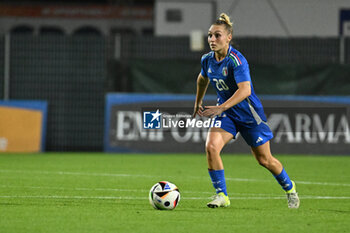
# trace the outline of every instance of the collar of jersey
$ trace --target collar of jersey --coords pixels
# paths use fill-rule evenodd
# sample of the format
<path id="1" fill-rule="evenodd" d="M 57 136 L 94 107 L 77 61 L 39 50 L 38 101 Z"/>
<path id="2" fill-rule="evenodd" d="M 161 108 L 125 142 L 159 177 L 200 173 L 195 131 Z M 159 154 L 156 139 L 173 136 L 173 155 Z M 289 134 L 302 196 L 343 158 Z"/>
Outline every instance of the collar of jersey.
<path id="1" fill-rule="evenodd" d="M 228 50 L 226 57 L 225 58 L 229 56 L 233 48 L 230 44 Z M 221 63 L 224 59 L 223 60 L 218 62 L 215 58 L 215 52 L 212 51 L 212 57 L 216 63 Z"/>

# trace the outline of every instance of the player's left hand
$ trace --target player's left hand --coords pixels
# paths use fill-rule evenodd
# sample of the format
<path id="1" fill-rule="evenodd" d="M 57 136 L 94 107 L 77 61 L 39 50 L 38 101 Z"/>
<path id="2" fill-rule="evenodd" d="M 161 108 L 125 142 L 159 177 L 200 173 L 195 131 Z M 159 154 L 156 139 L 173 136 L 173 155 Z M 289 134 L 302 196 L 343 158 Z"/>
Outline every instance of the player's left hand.
<path id="1" fill-rule="evenodd" d="M 205 110 L 202 113 L 203 116 L 210 117 L 214 117 L 220 115 L 224 110 L 224 108 L 220 106 L 205 106 Z"/>

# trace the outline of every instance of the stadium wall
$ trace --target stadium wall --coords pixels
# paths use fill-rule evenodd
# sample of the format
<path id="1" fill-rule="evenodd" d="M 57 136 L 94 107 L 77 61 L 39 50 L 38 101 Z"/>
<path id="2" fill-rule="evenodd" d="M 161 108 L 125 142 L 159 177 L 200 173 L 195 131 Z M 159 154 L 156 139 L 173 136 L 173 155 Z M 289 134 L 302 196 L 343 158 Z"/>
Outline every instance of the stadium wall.
<path id="1" fill-rule="evenodd" d="M 156 27 L 155 31 L 157 35 L 174 35 L 174 30 L 178 36 L 189 35 L 190 31 L 194 29 L 200 29 L 206 34 L 209 27 L 213 20 L 213 9 L 215 19 L 222 11 L 231 16 L 235 23 L 234 32 L 235 36 L 264 37 L 325 37 L 341 35 L 343 27 L 346 27 L 346 22 L 350 22 L 350 18 L 341 18 L 341 10 L 350 10 L 350 2 L 347 0 L 296 0 L 292 1 L 286 0 L 248 0 L 240 1 L 218 0 L 186 1 L 170 0 L 157 0 L 155 10 Z M 183 19 L 178 22 L 167 21 L 165 15 L 168 10 L 178 10 Z M 193 29 L 187 27 L 190 22 L 202 22 Z M 208 10 L 209 5 L 212 4 L 212 8 Z M 350 30 L 346 30 L 348 34 Z"/>
<path id="2" fill-rule="evenodd" d="M 123 6 L 98 4 L 94 5 L 64 4 L 32 4 L 28 3 L 17 4 L 0 3 L 0 33 L 10 33 L 25 28 L 26 31 L 36 35 L 39 34 L 74 34 L 80 30 L 86 28 L 91 29 L 99 34 L 106 35 L 125 32 L 137 34 L 141 34 L 145 31 L 152 31 L 153 25 L 152 19 L 153 17 L 153 8 L 150 6 Z"/>

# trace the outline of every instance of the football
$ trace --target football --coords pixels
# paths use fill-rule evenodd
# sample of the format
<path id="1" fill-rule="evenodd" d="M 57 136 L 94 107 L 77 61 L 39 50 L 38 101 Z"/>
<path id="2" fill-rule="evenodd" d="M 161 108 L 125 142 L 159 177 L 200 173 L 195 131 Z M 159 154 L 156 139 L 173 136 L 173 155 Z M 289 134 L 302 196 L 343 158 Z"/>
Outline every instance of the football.
<path id="1" fill-rule="evenodd" d="M 162 210 L 173 210 L 178 204 L 180 200 L 180 194 L 179 190 L 176 185 L 167 181 L 161 181 L 152 186 L 150 190 L 149 195 L 149 199 L 150 203 L 155 209 Z"/>

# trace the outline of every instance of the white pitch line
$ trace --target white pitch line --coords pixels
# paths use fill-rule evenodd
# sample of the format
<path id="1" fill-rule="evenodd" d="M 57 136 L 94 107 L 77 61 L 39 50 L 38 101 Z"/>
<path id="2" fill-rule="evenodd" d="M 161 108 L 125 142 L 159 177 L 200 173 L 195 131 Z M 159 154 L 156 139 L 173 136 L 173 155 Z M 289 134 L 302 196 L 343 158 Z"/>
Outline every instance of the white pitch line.
<path id="1" fill-rule="evenodd" d="M 147 192 L 150 190 L 140 189 L 124 189 L 106 188 L 85 188 L 79 187 L 71 188 L 61 187 L 57 187 L 49 186 L 51 187 L 45 186 L 22 186 L 4 185 L 0 185 L 0 187 L 5 188 L 11 188 L 30 189 L 36 189 L 59 190 L 64 190 L 83 191 L 106 191 L 125 192 Z"/>
<path id="2" fill-rule="evenodd" d="M 142 189 L 126 189 L 106 188 L 90 188 L 80 187 L 68 188 L 64 187 L 44 186 L 22 186 L 4 185 L 0 185 L 1 188 L 10 189 L 10 188 L 25 189 L 29 189 L 56 190 L 60 190 L 65 191 L 63 190 L 76 191 L 102 191 L 123 192 L 136 192 L 140 193 L 141 192 L 148 193 L 149 191 L 150 190 Z M 271 194 L 267 194 L 247 193 L 232 193 L 231 191 L 230 196 L 240 195 L 247 196 L 271 196 Z M 213 192 L 197 191 L 182 191 L 181 189 L 181 193 L 189 193 L 198 194 L 213 195 Z"/>
<path id="3" fill-rule="evenodd" d="M 101 188 L 74 188 L 54 187 L 32 186 L 18 186 L 4 185 L 0 185 L 0 187 L 5 188 L 17 188 L 38 189 L 61 190 L 88 191 L 104 191 L 127 192 L 142 192 L 146 193 L 150 190 L 140 189 L 123 189 Z M 0 198 L 27 198 L 60 199 L 58 198 L 65 199 L 136 199 L 134 200 L 143 199 L 148 199 L 145 197 L 139 197 L 117 196 L 60 196 L 54 195 L 40 196 L 31 196 L 16 195 L 12 196 L 0 196 Z M 270 194 L 243 193 L 230 193 L 230 199 L 249 199 L 256 200 L 281 199 L 285 199 L 284 195 L 273 196 Z M 301 195 L 300 198 L 303 199 L 350 199 L 350 197 L 338 196 L 323 196 Z M 211 199 L 208 197 L 182 197 L 182 199 L 200 200 L 204 200 Z M 190 191 L 181 191 L 181 193 L 206 194 L 212 194 L 212 192 Z"/>
<path id="4" fill-rule="evenodd" d="M 12 195 L 14 196 L 7 195 L 3 195 L 5 196 L 0 196 L 0 198 L 5 199 L 19 198 L 24 199 L 102 199 L 109 200 L 107 199 L 118 200 L 146 200 L 149 198 L 147 197 L 139 197 L 117 196 L 61 196 L 55 195 L 49 196 L 41 195 L 37 196 L 23 195 Z M 243 200 L 264 200 L 281 199 L 285 199 L 285 197 L 283 196 L 272 196 L 268 197 L 230 197 L 231 201 L 232 199 Z M 332 199 L 350 199 L 350 197 L 338 196 L 340 197 L 332 196 L 301 196 L 300 199 L 323 199 L 327 200 Z M 199 197 L 183 197 L 180 199 L 195 200 L 207 200 L 211 198 Z"/>
<path id="5" fill-rule="evenodd" d="M 43 174 L 48 175 L 46 174 L 63 175 L 67 175 L 88 176 L 94 176 L 115 177 L 139 177 L 158 178 L 159 176 L 150 175 L 132 174 L 128 174 L 106 173 L 98 173 L 78 172 L 56 171 L 57 172 L 48 171 L 44 171 L 18 170 L 0 169 L 0 173 L 20 173 L 39 174 Z M 322 182 L 300 181 L 295 180 L 297 181 L 294 182 L 301 184 L 315 185 L 332 186 L 339 186 L 350 187 L 350 183 L 340 183 Z M 225 179 L 229 181 L 246 182 L 271 182 L 271 180 L 254 179 L 242 178 L 232 178 L 228 177 Z M 197 179 L 201 179 L 204 177 L 195 176 L 192 176 L 187 178 Z M 169 178 L 174 177 L 172 176 L 168 177 Z M 206 176 L 205 179 L 209 179 Z"/>
<path id="6" fill-rule="evenodd" d="M 61 196 L 55 195 L 49 196 L 41 195 L 37 196 L 23 195 L 17 195 L 11 196 L 7 195 L 9 196 L 0 196 L 0 198 L 14 198 L 33 199 L 132 199 L 139 200 L 148 199 L 148 197 L 136 197 L 118 196 Z"/>
<path id="7" fill-rule="evenodd" d="M 234 197 L 230 196 L 230 200 L 251 200 L 261 200 L 280 199 L 286 199 L 286 197 L 284 196 L 276 196 L 258 197 Z M 340 197 L 334 196 L 299 196 L 301 200 L 306 199 L 350 199 L 350 197 L 338 196 Z M 185 197 L 181 199 L 198 199 L 200 200 L 209 199 L 211 198 L 195 197 Z"/>
<path id="8" fill-rule="evenodd" d="M 342 183 L 337 183 L 321 182 L 317 182 L 301 181 L 294 181 L 298 184 L 304 184 L 317 185 L 332 186 L 350 186 L 350 184 Z"/>
<path id="9" fill-rule="evenodd" d="M 128 174 L 124 174 L 104 173 L 96 173 L 78 172 L 58 171 L 53 172 L 51 171 L 41 171 L 21 170 L 14 170 L 4 169 L 0 169 L 0 172 L 7 173 L 20 173 L 39 174 L 50 174 L 65 175 L 69 175 L 88 176 L 98 176 L 117 177 L 155 177 L 150 175 Z"/>
<path id="10" fill-rule="evenodd" d="M 344 183 L 339 183 L 321 182 L 317 182 L 305 181 L 301 181 L 295 180 L 295 183 L 300 184 L 320 185 L 329 186 L 349 186 L 350 188 L 350 184 Z M 235 178 L 226 178 L 226 180 L 236 181 L 243 182 L 269 182 L 271 181 L 265 180 L 253 179 Z"/>

